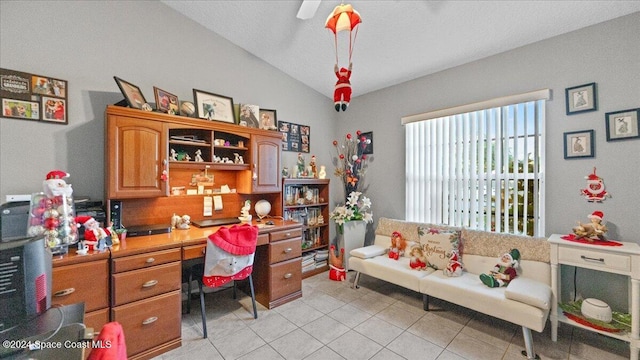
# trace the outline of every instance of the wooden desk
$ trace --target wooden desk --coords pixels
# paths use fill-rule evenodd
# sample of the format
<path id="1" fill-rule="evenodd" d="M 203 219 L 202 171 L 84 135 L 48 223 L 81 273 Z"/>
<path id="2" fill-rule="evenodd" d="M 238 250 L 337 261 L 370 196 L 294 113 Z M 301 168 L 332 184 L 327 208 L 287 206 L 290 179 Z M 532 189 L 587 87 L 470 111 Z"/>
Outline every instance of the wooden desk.
<path id="1" fill-rule="evenodd" d="M 552 336 L 552 341 L 557 341 L 557 334 L 558 322 L 562 322 L 604 335 L 616 338 L 630 343 L 630 359 L 639 360 L 640 342 L 640 244 L 624 242 L 622 246 L 598 246 L 563 240 L 559 234 L 554 234 L 548 240 L 551 246 L 552 290 L 556 301 L 553 301 L 550 315 Z M 619 334 L 597 330 L 593 328 L 581 325 L 566 318 L 558 307 L 560 300 L 560 265 L 567 265 L 628 276 L 630 284 L 629 304 L 632 317 L 632 329 L 630 334 Z"/>

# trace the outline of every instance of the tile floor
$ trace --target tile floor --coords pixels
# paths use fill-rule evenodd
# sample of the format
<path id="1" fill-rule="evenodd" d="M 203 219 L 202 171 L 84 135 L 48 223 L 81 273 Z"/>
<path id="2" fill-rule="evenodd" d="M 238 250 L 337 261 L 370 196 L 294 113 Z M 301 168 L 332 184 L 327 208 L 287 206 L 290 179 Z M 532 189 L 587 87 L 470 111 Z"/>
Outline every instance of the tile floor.
<path id="1" fill-rule="evenodd" d="M 336 282 L 328 279 L 328 272 L 303 280 L 303 297 L 271 310 L 258 305 L 258 319 L 252 319 L 251 298 L 239 292 L 240 298 L 233 301 L 230 289 L 206 295 L 208 338 L 203 340 L 198 300 L 192 300 L 192 312 L 182 316 L 182 347 L 161 355 L 156 359 L 257 359 L 261 360 L 282 359 L 365 359 L 384 360 L 405 359 L 472 360 L 523 359 L 519 352 L 524 348 L 521 327 L 436 299 L 431 299 L 431 311 L 425 312 L 422 308 L 422 295 L 364 275 L 357 290 L 350 288 L 350 282 Z M 563 324 L 559 327 L 559 340 L 554 344 L 550 339 L 550 323 L 543 334 L 533 331 L 535 350 L 543 359 L 599 360 L 608 359 L 629 359 L 628 343 Z M 355 273 L 349 273 L 349 280 L 353 279 Z"/>

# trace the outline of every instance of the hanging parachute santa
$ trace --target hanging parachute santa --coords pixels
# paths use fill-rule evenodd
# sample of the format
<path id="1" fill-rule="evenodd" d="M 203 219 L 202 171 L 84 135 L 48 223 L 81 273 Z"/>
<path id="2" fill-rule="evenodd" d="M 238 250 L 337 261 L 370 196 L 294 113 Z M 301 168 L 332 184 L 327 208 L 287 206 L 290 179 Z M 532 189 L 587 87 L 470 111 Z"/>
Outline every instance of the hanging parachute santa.
<path id="1" fill-rule="evenodd" d="M 356 36 L 357 36 L 358 26 L 361 22 L 360 14 L 349 4 L 342 4 L 335 7 L 333 11 L 328 17 L 324 26 L 333 32 L 335 39 L 336 63 L 334 67 L 334 71 L 338 79 L 335 86 L 334 95 L 334 103 L 336 111 L 346 111 L 350 101 L 352 91 L 350 81 L 352 66 L 351 58 Z M 343 67 L 339 68 L 338 47 L 338 33 L 343 31 L 348 32 L 349 38 L 348 56 L 349 64 L 347 69 Z"/>

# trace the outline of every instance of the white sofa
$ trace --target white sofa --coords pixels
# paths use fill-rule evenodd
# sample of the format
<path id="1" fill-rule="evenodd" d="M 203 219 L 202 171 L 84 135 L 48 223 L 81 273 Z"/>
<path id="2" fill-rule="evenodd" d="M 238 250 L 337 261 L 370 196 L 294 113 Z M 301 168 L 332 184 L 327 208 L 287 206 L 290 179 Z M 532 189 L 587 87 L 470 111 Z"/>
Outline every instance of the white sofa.
<path id="1" fill-rule="evenodd" d="M 423 294 L 424 309 L 428 312 L 429 296 L 435 297 L 522 326 L 527 358 L 535 359 L 531 330 L 542 332 L 546 324 L 553 299 L 551 288 L 550 248 L 546 239 L 455 228 L 440 225 L 416 223 L 384 218 L 380 218 L 376 230 L 375 240 L 373 245 L 355 249 L 350 252 L 349 269 L 356 271 L 353 287 L 357 289 L 360 276 L 364 274 L 410 289 Z M 425 227 L 460 231 L 461 257 L 465 269 L 460 277 L 449 277 L 440 270 L 429 268 L 425 270 L 414 270 L 409 267 L 410 258 L 406 255 L 397 260 L 390 259 L 386 253 L 390 245 L 391 234 L 397 230 L 410 242 L 419 242 L 418 227 Z M 489 288 L 480 281 L 479 274 L 487 272 L 492 269 L 501 255 L 516 247 L 521 255 L 517 277 L 504 287 Z"/>

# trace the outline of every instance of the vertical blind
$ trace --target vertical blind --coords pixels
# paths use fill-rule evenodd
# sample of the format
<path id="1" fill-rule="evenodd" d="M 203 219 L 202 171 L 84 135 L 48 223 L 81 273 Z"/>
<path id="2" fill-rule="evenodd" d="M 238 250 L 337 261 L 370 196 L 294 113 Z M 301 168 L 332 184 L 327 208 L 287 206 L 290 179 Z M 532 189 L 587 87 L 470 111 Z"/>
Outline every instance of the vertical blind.
<path id="1" fill-rule="evenodd" d="M 545 100 L 544 95 L 542 99 L 513 103 L 513 98 L 502 98 L 508 105 L 499 106 L 418 121 L 404 119 L 406 131 L 406 218 L 410 221 L 444 224 L 498 232 L 504 232 L 536 236 L 544 234 L 544 220 L 540 213 L 544 207 L 544 138 Z M 486 103 L 492 105 L 496 102 L 492 100 Z M 549 91 L 543 92 L 548 99 Z M 418 116 L 428 117 L 427 113 Z"/>

